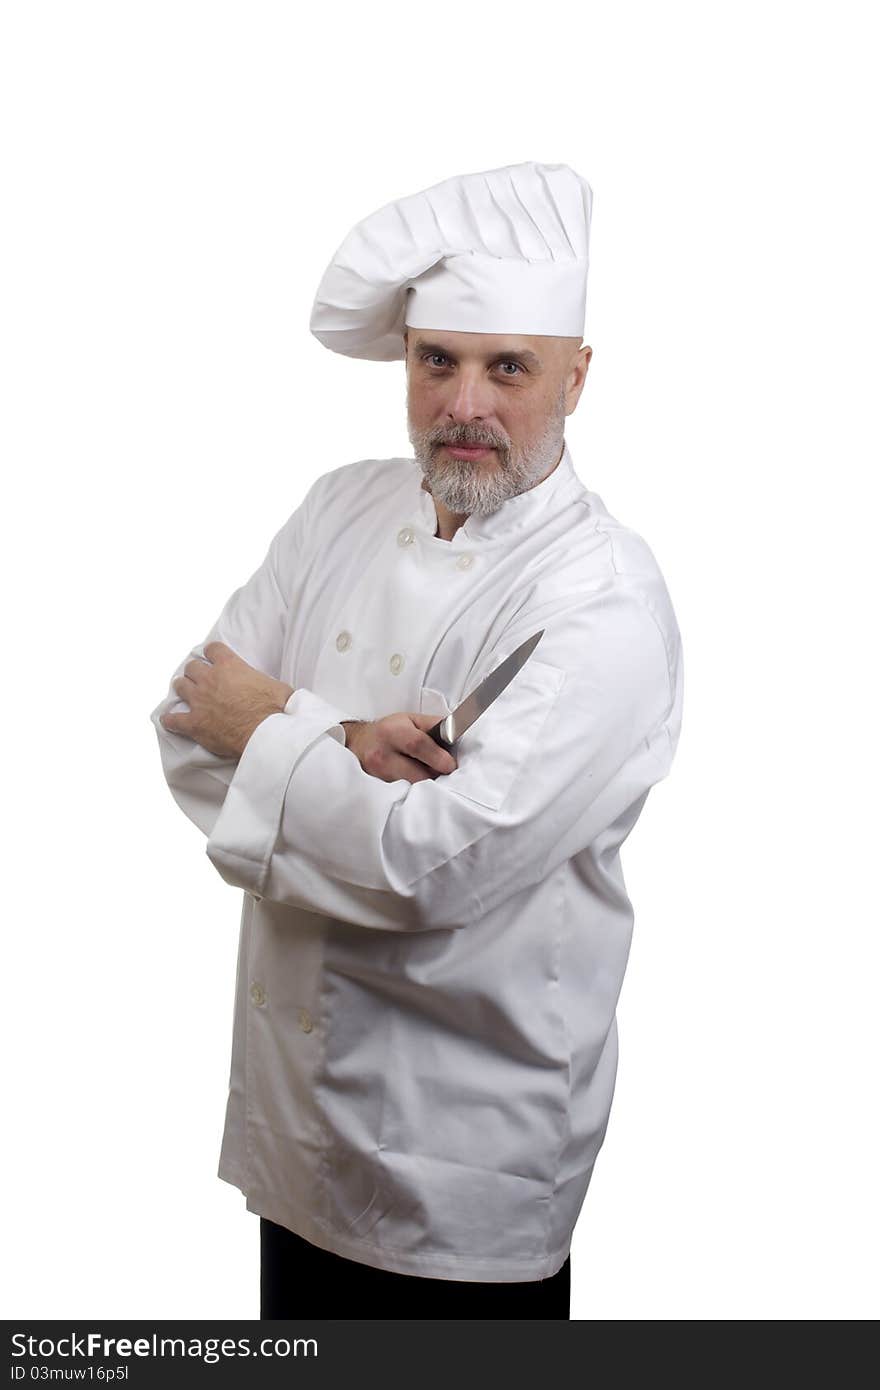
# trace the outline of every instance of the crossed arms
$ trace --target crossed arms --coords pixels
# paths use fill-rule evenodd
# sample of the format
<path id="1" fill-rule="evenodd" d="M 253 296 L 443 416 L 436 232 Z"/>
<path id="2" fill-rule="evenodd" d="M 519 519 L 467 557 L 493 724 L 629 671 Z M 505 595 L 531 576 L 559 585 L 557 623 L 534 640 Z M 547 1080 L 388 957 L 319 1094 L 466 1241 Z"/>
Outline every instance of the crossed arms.
<path id="1" fill-rule="evenodd" d="M 223 642 L 213 640 L 204 646 L 204 658 L 191 657 L 170 686 L 189 707 L 186 712 L 163 712 L 157 716 L 163 729 L 188 737 L 219 758 L 239 760 L 256 727 L 272 713 L 282 712 L 296 688 L 252 667 Z M 346 734 L 346 745 L 356 756 L 365 772 L 388 782 L 405 778 L 410 783 L 454 770 L 458 763 L 452 754 L 438 746 L 425 732 L 437 720 L 435 715 L 397 713 L 376 721 L 341 721 Z"/>
<path id="2" fill-rule="evenodd" d="M 279 579 L 279 566 L 301 542 L 301 508 L 276 535 L 261 566 L 229 600 L 201 648 L 193 649 L 174 674 L 168 694 L 152 713 L 166 780 L 180 808 L 206 835 L 206 853 L 224 881 L 275 902 L 367 927 L 398 931 L 467 926 L 550 873 L 594 840 L 668 772 L 673 749 L 669 723 L 674 699 L 666 642 L 641 593 L 614 578 L 546 616 L 541 662 L 532 657 L 468 733 L 452 766 L 424 732 L 436 717 L 396 713 L 365 727 L 306 687 L 294 688 L 280 680 L 290 584 Z M 535 614 L 525 614 L 507 631 L 479 679 L 532 632 Z M 367 748 L 364 731 L 395 720 L 397 747 Z"/>

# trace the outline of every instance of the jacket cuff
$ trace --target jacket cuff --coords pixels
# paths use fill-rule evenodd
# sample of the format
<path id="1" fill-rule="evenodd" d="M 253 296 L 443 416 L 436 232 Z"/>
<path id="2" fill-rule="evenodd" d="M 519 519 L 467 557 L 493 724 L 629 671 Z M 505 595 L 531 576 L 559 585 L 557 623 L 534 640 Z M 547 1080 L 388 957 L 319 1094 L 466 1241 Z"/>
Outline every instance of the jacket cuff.
<path id="1" fill-rule="evenodd" d="M 283 710 L 268 716 L 253 731 L 237 764 L 222 807 L 206 845 L 206 853 L 226 882 L 260 895 L 279 830 L 288 783 L 300 758 L 326 733 L 345 747 L 345 732 L 341 722 L 357 717 L 333 706 L 303 686 L 292 693 Z"/>

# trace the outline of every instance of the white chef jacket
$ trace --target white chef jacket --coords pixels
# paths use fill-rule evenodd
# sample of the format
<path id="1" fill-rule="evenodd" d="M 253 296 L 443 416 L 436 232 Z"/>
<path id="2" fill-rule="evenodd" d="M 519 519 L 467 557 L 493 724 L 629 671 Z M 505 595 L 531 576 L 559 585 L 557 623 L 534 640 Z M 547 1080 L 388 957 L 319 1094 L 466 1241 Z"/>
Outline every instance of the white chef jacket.
<path id="1" fill-rule="evenodd" d="M 296 687 L 285 708 L 259 724 L 236 763 L 160 726 L 162 712 L 189 708 L 172 689 L 152 713 L 167 782 L 179 806 L 207 837 L 206 854 L 226 882 L 243 890 L 229 1091 L 218 1176 L 242 1189 L 249 1209 L 344 1257 L 392 1272 L 460 1280 L 506 1282 L 548 1278 L 564 1262 L 608 1121 L 618 1056 L 616 1011 L 634 920 L 618 856 L 653 784 L 668 774 L 683 710 L 680 634 L 664 580 L 644 539 L 614 519 L 575 473 L 568 444 L 548 478 L 486 516 L 471 515 L 448 542 L 436 536 L 437 512 L 414 458 L 360 460 L 323 474 L 272 540 L 263 563 L 228 601 L 204 642 L 186 655 L 174 675 L 211 640 L 221 640 L 252 665 Z M 340 721 L 408 711 L 448 714 L 509 652 L 542 627 L 545 634 L 519 673 L 456 746 L 457 770 L 430 780 L 385 782 L 362 771 Z"/>

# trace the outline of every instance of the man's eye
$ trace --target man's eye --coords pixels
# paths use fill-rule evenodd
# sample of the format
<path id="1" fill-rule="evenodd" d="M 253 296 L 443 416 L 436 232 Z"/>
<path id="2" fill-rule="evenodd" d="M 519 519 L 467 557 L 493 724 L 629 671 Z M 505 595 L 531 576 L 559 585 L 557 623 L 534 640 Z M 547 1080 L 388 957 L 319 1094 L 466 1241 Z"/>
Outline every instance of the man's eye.
<path id="1" fill-rule="evenodd" d="M 515 368 L 515 372 L 511 373 L 504 372 L 501 374 L 510 376 L 522 373 L 523 369 L 520 364 L 511 359 L 506 359 L 498 362 L 496 365 L 501 366 L 511 366 Z M 433 366 L 437 361 L 444 362 L 448 361 L 447 355 L 440 353 L 430 353 L 425 355 L 424 359 L 428 364 Z"/>

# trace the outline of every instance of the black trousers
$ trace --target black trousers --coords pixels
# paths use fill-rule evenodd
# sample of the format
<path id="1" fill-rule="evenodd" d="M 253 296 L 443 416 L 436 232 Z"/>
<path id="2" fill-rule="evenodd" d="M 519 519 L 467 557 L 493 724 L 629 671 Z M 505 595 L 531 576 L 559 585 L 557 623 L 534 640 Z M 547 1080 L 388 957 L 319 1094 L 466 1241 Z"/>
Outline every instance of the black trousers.
<path id="1" fill-rule="evenodd" d="M 383 1270 L 327 1252 L 280 1225 L 260 1217 L 261 1272 L 260 1277 L 261 1319 L 335 1318 L 344 1319 L 507 1319 L 570 1319 L 570 1255 L 555 1275 L 543 1280 L 508 1283 L 473 1282 L 408 1275 Z"/>

